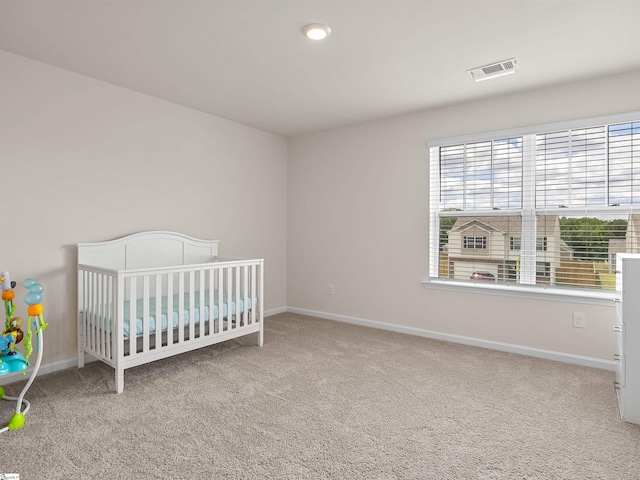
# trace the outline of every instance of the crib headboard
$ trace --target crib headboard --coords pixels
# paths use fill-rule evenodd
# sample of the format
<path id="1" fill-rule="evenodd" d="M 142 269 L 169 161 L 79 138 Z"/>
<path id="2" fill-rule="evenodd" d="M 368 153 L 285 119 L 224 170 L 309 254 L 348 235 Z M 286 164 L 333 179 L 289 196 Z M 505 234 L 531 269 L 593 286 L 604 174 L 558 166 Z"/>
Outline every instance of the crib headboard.
<path id="1" fill-rule="evenodd" d="M 204 240 L 193 238 L 183 234 L 166 231 L 147 231 L 126 236 L 111 241 L 78 244 L 78 264 L 82 264 L 115 270 L 123 270 L 143 268 L 153 268 L 170 266 L 209 263 L 218 255 L 218 240 Z"/>

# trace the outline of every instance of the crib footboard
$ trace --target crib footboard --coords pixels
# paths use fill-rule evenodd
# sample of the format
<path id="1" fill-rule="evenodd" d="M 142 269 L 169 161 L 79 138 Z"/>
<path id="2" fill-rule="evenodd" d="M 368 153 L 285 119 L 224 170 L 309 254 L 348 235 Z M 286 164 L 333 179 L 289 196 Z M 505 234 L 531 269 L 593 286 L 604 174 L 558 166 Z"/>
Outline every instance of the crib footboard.
<path id="1" fill-rule="evenodd" d="M 229 260 L 197 265 L 115 271 L 86 265 L 78 265 L 78 366 L 83 367 L 86 353 L 112 366 L 115 370 L 116 392 L 121 393 L 124 388 L 124 373 L 125 369 L 249 334 L 258 333 L 258 344 L 262 346 L 264 337 L 263 322 L 264 266 L 261 260 Z"/>

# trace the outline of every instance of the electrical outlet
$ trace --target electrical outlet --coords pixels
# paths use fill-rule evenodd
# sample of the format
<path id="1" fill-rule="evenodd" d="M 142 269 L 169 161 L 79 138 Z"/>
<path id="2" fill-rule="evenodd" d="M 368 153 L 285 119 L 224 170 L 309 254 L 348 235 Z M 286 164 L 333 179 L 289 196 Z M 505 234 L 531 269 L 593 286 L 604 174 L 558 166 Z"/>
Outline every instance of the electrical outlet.
<path id="1" fill-rule="evenodd" d="M 586 317 L 585 313 L 577 312 L 573 312 L 573 327 L 576 328 L 585 328 L 586 326 Z"/>
<path id="2" fill-rule="evenodd" d="M 329 295 L 333 295 L 334 293 L 334 285 L 332 284 L 328 284 L 327 287 L 327 294 Z"/>

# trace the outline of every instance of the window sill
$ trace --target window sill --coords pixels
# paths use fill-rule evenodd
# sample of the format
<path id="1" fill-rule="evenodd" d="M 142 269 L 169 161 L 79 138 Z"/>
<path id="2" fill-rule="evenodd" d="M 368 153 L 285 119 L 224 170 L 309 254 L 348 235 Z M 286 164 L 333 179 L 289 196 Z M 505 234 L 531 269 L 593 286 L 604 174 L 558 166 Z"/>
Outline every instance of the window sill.
<path id="1" fill-rule="evenodd" d="M 542 287 L 502 284 L 494 285 L 487 285 L 486 282 L 467 282 L 451 280 L 435 279 L 422 281 L 423 287 L 427 289 L 443 290 L 488 295 L 512 296 L 513 297 L 524 298 L 547 301 L 556 301 L 572 303 L 578 303 L 610 306 L 616 300 L 617 296 L 616 291 L 606 291 L 578 290 L 573 291 L 553 289 Z"/>

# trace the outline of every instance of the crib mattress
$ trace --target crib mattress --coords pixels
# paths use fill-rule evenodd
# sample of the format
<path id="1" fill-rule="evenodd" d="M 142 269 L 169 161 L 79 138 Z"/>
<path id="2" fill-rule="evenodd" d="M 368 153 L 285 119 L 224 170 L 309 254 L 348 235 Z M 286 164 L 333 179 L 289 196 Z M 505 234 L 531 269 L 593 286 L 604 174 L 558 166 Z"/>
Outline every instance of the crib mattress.
<path id="1" fill-rule="evenodd" d="M 207 290 L 204 301 L 204 311 L 202 317 L 200 310 L 200 292 L 194 292 L 194 324 L 199 324 L 203 316 L 204 321 L 220 319 L 218 293 L 214 291 L 214 301 L 209 303 L 209 293 Z M 160 331 L 166 331 L 169 325 L 167 312 L 168 308 L 168 297 L 164 296 L 161 300 L 161 313 L 157 316 L 155 296 L 149 299 L 149 333 L 155 333 L 158 325 L 157 317 L 160 317 Z M 237 306 L 235 297 L 233 297 L 229 308 L 226 295 L 224 295 L 222 306 L 222 319 L 230 315 L 243 314 L 245 309 L 250 310 L 257 302 L 257 298 L 247 297 L 245 307 L 245 298 L 241 296 Z M 137 299 L 136 304 L 135 332 L 137 336 L 144 334 L 143 309 L 143 299 Z M 179 294 L 173 295 L 171 322 L 172 328 L 179 328 Z M 127 338 L 131 332 L 130 302 L 126 301 L 124 307 L 124 334 Z M 183 327 L 190 324 L 190 304 L 189 293 L 184 293 Z"/>

